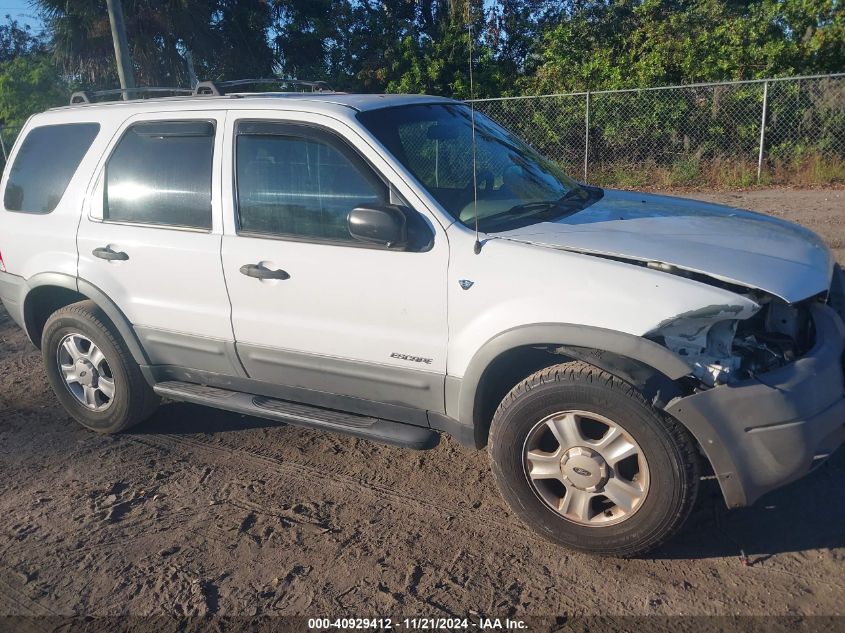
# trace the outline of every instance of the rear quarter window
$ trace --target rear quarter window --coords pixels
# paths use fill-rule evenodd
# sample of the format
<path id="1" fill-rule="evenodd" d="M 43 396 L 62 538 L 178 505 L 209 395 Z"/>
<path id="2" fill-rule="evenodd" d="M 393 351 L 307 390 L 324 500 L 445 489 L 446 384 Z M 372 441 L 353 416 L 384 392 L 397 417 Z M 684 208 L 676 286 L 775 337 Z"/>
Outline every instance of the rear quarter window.
<path id="1" fill-rule="evenodd" d="M 23 140 L 10 171 L 3 198 L 6 210 L 37 214 L 51 213 L 58 204 L 77 168 L 99 132 L 100 125 L 95 123 L 75 123 L 42 126 L 32 129 Z"/>

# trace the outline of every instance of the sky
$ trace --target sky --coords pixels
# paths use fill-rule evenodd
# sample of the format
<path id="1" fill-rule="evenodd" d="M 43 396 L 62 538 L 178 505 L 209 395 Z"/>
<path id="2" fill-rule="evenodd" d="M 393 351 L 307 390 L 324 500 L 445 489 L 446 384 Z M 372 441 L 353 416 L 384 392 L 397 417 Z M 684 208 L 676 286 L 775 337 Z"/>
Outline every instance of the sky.
<path id="1" fill-rule="evenodd" d="M 5 16 L 9 15 L 23 24 L 29 25 L 32 29 L 37 31 L 41 29 L 43 25 L 39 19 L 36 12 L 30 5 L 30 0 L 0 0 L 0 14 L 5 22 Z"/>

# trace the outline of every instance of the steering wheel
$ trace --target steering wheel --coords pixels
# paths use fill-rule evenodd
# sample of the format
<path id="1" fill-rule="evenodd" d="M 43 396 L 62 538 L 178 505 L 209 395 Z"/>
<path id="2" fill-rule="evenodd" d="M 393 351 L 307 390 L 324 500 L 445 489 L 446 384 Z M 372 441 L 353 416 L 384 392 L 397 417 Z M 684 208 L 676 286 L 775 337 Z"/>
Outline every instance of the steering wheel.
<path id="1" fill-rule="evenodd" d="M 476 183 L 479 191 L 488 193 L 493 191 L 495 177 L 491 170 L 487 169 L 484 169 L 477 172 L 476 177 Z M 472 183 L 470 183 L 469 188 L 472 189 Z"/>

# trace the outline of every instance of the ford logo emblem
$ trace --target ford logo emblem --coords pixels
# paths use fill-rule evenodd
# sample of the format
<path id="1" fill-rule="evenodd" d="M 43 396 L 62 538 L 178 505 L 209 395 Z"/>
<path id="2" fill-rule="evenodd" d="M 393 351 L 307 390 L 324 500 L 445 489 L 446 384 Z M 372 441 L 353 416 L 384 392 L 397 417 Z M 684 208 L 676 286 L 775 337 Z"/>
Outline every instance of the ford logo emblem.
<path id="1" fill-rule="evenodd" d="M 591 472 L 583 468 L 579 467 L 573 467 L 573 471 L 577 474 L 584 477 L 589 477 L 593 474 Z"/>

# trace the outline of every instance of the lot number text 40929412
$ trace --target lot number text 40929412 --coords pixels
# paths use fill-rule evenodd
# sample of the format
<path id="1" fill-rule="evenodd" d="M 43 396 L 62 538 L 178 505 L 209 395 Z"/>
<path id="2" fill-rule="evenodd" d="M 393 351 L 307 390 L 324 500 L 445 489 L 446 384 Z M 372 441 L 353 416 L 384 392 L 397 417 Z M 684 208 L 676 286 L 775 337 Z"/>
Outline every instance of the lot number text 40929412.
<path id="1" fill-rule="evenodd" d="M 397 619 L 373 617 L 375 618 L 309 618 L 308 623 L 309 630 L 363 630 L 367 629 L 384 630 L 397 629 L 420 630 L 478 630 L 482 631 L 495 630 L 527 630 L 527 625 L 524 621 L 517 619 L 480 617 L 476 619 L 462 618 L 439 618 L 421 617 Z"/>

